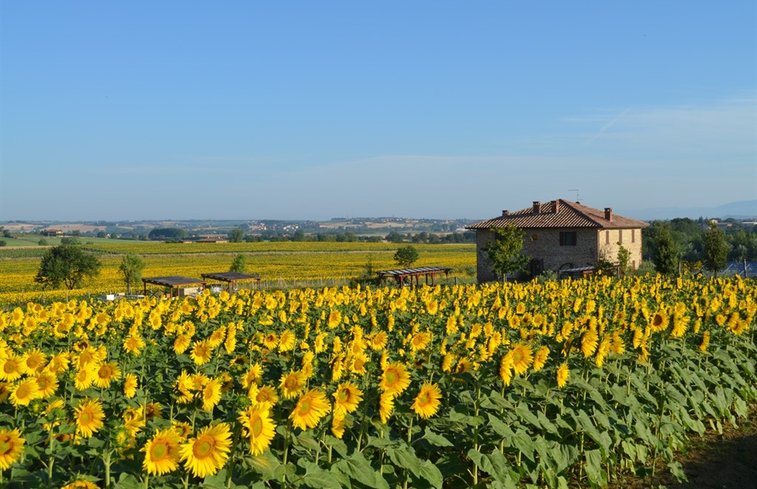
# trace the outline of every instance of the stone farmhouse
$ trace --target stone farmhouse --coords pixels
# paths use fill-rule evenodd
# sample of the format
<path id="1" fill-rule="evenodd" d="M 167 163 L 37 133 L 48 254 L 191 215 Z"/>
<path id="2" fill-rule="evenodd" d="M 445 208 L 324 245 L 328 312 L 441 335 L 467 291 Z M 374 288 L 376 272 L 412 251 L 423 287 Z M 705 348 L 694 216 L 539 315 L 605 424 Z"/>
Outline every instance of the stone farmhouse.
<path id="1" fill-rule="evenodd" d="M 531 258 L 528 271 L 535 276 L 546 270 L 558 272 L 562 270 L 595 265 L 601 257 L 614 263 L 621 245 L 630 252 L 629 264 L 634 270 L 641 264 L 642 242 L 641 230 L 649 225 L 644 222 L 614 214 L 612 208 L 596 209 L 574 202 L 560 199 L 544 203 L 535 200 L 531 207 L 513 212 L 503 210 L 501 216 L 466 226 L 476 231 L 477 253 L 477 276 L 479 282 L 497 280 L 486 253 L 486 248 L 495 237 L 493 228 L 502 228 L 512 225 L 523 230 L 525 234 L 524 253 Z"/>

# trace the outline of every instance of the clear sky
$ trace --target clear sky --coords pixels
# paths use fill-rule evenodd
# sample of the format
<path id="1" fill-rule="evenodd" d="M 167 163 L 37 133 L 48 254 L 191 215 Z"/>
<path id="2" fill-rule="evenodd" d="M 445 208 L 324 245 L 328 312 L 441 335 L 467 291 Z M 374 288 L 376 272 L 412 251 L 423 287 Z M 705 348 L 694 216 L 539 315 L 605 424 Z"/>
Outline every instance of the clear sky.
<path id="1" fill-rule="evenodd" d="M 483 218 L 559 197 L 580 200 L 590 206 L 635 209 L 668 206 L 706 206 L 757 198 L 757 1 L 377 1 L 22 1 L 0 0 L 0 219 L 96 220 L 145 219 L 324 219 L 340 216 L 379 216 Z"/>

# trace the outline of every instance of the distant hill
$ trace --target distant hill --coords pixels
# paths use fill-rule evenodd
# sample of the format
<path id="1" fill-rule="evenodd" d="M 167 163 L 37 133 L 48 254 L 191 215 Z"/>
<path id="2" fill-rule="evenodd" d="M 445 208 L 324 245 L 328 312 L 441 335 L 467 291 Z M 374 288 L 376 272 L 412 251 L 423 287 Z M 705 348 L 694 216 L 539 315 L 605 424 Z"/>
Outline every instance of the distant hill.
<path id="1" fill-rule="evenodd" d="M 677 207 L 667 207 L 640 209 L 617 209 L 619 214 L 626 216 L 644 220 L 661 220 L 686 217 L 696 219 L 700 217 L 726 219 L 726 218 L 743 219 L 757 219 L 757 200 L 749 200 L 729 203 L 714 207 L 691 207 L 687 208 Z"/>

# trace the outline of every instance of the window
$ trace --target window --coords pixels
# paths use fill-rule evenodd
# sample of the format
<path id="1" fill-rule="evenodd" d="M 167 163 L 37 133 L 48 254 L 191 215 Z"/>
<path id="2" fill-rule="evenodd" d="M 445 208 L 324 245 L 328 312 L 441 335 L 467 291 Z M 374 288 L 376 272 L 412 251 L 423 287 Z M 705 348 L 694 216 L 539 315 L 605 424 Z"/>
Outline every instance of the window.
<path id="1" fill-rule="evenodd" d="M 610 242 L 610 231 L 608 230 L 606 230 L 605 235 L 605 244 L 609 244 Z"/>
<path id="2" fill-rule="evenodd" d="M 635 243 L 635 229 L 631 229 L 631 243 Z"/>
<path id="3" fill-rule="evenodd" d="M 623 231 L 624 230 L 620 229 L 618 231 L 619 239 L 619 243 L 617 244 L 622 244 L 623 242 Z"/>
<path id="4" fill-rule="evenodd" d="M 577 234 L 574 230 L 570 232 L 560 232 L 559 238 L 560 242 L 560 246 L 576 246 L 577 242 Z"/>

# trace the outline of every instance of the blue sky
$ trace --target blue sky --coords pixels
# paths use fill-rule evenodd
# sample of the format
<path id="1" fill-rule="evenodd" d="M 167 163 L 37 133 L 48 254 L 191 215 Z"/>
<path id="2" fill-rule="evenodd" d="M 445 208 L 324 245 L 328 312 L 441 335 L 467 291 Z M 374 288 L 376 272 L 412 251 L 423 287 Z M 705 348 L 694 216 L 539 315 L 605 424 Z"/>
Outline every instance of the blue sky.
<path id="1" fill-rule="evenodd" d="M 485 218 L 541 200 L 579 197 L 587 205 L 620 209 L 704 206 L 757 198 L 757 8 L 754 1 L 705 2 L 339 1 L 142 2 L 10 2 L 0 0 L 0 219 L 98 220 L 139 219 L 325 219 L 338 216 L 381 216 Z"/>

